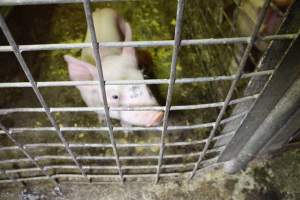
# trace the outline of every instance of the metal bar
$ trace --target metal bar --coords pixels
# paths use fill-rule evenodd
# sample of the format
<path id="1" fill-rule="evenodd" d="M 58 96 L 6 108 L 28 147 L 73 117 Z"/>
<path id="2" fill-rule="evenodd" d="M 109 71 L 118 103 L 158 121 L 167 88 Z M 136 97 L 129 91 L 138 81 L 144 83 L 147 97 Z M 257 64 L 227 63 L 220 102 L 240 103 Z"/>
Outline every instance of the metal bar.
<path id="1" fill-rule="evenodd" d="M 230 38 L 217 38 L 197 39 L 181 40 L 181 46 L 200 45 L 204 46 L 209 45 L 223 45 L 234 44 L 249 43 L 251 37 L 234 37 Z M 91 48 L 93 44 L 89 43 L 62 43 L 58 44 L 41 44 L 23 45 L 19 45 L 20 52 L 27 51 L 35 51 L 54 50 L 63 49 L 65 50 L 70 49 L 74 49 Z M 97 44 L 103 48 L 127 47 L 161 47 L 174 46 L 174 40 L 162 40 L 160 41 L 139 41 L 117 42 L 100 42 Z M 256 39 L 259 41 L 284 40 L 291 40 L 295 38 L 295 34 L 289 33 L 290 34 L 271 35 L 258 38 Z M 9 46 L 0 46 L 0 52 L 9 52 L 14 50 Z"/>
<path id="2" fill-rule="evenodd" d="M 203 154 L 200 155 L 198 160 L 191 174 L 190 178 L 191 180 L 194 176 L 197 170 L 199 165 L 204 157 L 207 150 L 208 150 L 211 140 L 214 136 L 220 123 L 221 122 L 229 103 L 237 84 L 241 77 L 243 73 L 243 70 L 246 64 L 247 59 L 256 40 L 257 35 L 262 24 L 271 0 L 266 0 L 261 11 L 253 32 L 251 36 L 251 38 L 244 53 L 242 58 L 235 78 L 232 82 L 231 86 L 225 99 L 224 104 L 217 118 L 216 122 L 213 127 L 209 135 L 208 140 L 205 145 L 203 149 Z"/>
<path id="3" fill-rule="evenodd" d="M 167 94 L 165 109 L 165 111 L 163 119 L 163 129 L 161 135 L 161 142 L 159 156 L 157 170 L 157 174 L 155 182 L 158 183 L 160 174 L 160 169 L 162 165 L 163 155 L 164 155 L 165 141 L 165 137 L 168 131 L 168 121 L 172 98 L 174 88 L 176 77 L 176 68 L 178 55 L 180 47 L 181 37 L 183 14 L 185 1 L 183 0 L 178 0 L 176 18 L 175 34 L 174 39 L 175 43 L 173 49 L 172 57 L 172 61 L 170 71 L 170 77 Z"/>
<path id="4" fill-rule="evenodd" d="M 275 104 L 282 96 L 289 86 L 287 86 L 296 76 L 299 71 L 295 65 L 291 67 L 283 67 L 281 72 L 274 72 L 271 78 L 265 79 L 262 77 L 251 79 L 245 91 L 245 95 L 262 91 L 259 98 L 254 102 L 238 107 L 234 112 L 241 112 L 241 110 L 250 110 L 246 117 L 240 121 L 240 120 L 235 124 L 228 124 L 229 128 L 225 127 L 225 131 L 232 129 L 242 129 L 236 133 L 227 146 L 227 147 L 220 157 L 219 162 L 224 162 L 235 158 L 251 137 L 260 124 L 270 111 L 274 108 Z M 273 41 L 265 54 L 260 61 L 259 68 L 264 70 L 272 69 L 279 70 L 279 65 L 284 56 L 288 54 L 291 48 L 291 45 L 296 41 Z M 300 34 L 299 29 L 300 31 L 300 1 L 295 1 L 287 12 L 284 20 L 279 30 L 279 33 L 294 32 L 298 32 L 298 38 Z M 299 58 L 295 54 L 294 59 Z M 269 86 L 274 85 L 273 88 Z"/>
<path id="5" fill-rule="evenodd" d="M 223 163 L 216 163 L 201 169 L 197 171 L 197 175 L 199 175 L 207 172 L 208 170 L 220 168 L 222 165 L 223 167 Z M 56 174 L 58 175 L 53 175 L 54 178 L 67 178 L 68 180 L 74 178 L 79 178 L 83 177 L 76 174 Z M 180 178 L 181 180 L 181 177 L 187 175 L 187 173 L 185 172 L 183 173 L 163 173 L 162 172 L 161 177 L 165 177 Z M 124 177 L 129 178 L 137 178 L 148 177 L 153 177 L 157 175 L 153 174 L 127 174 L 129 175 L 124 175 Z M 15 180 L 17 181 L 39 181 L 45 179 L 44 177 L 28 177 L 26 178 L 21 178 Z M 104 174 L 106 175 L 88 175 L 89 179 L 92 180 L 92 178 L 116 178 L 119 176 L 117 175 L 108 175 Z M 0 180 L 0 183 L 9 183 L 12 181 L 10 180 Z M 103 183 L 107 184 L 107 180 Z M 137 181 L 136 179 L 134 180 Z"/>
<path id="6" fill-rule="evenodd" d="M 76 159 L 75 156 L 68 146 L 68 144 L 61 132 L 59 127 L 55 121 L 54 117 L 53 117 L 49 111 L 49 109 L 35 82 L 31 73 L 22 55 L 8 28 L 2 15 L 0 13 L 0 25 L 3 32 L 6 38 L 13 49 L 15 55 L 17 59 L 27 78 L 32 86 L 32 88 L 39 102 L 42 106 L 51 124 L 55 129 L 60 139 L 65 146 L 65 148 L 67 151 L 72 157 L 74 161 L 83 175 L 85 176 L 85 172 L 82 170 L 80 165 Z"/>
<path id="7" fill-rule="evenodd" d="M 122 169 L 128 169 L 126 170 L 135 169 L 156 169 L 158 165 L 126 165 L 122 166 Z M 96 169 L 101 170 L 105 169 L 110 170 L 117 169 L 117 166 L 111 166 L 91 165 L 82 165 L 83 169 L 88 170 L 93 169 L 98 170 Z M 30 172 L 39 171 L 39 168 L 22 168 L 20 169 L 11 169 L 5 170 L 5 174 L 10 174 L 26 172 Z M 49 166 L 44 166 L 44 170 L 61 169 L 76 169 L 77 165 L 47 165 Z M 192 162 L 181 164 L 167 164 L 161 167 L 164 168 L 168 168 L 166 169 L 175 168 L 185 168 L 189 166 L 193 166 L 194 165 L 195 164 Z M 210 165 L 216 161 L 217 157 L 214 158 L 206 160 L 205 161 L 204 167 L 206 167 Z"/>
<path id="8" fill-rule="evenodd" d="M 88 143 L 69 143 L 69 147 L 72 148 L 112 148 L 112 145 L 110 144 L 89 143 Z M 23 145 L 23 149 L 46 148 L 51 147 L 55 148 L 64 147 L 63 144 L 59 143 L 35 143 L 31 144 L 27 144 Z M 133 143 L 129 143 L 127 144 L 117 144 L 115 145 L 119 148 L 134 148 L 138 147 L 151 148 L 156 146 L 160 146 L 160 144 L 158 143 L 151 143 L 141 144 Z M 187 142 L 180 142 L 166 143 L 165 146 L 167 147 L 180 146 L 184 146 L 195 145 L 204 143 L 208 140 L 207 139 L 203 139 L 203 140 Z M 0 147 L 0 151 L 5 151 L 18 150 L 18 146 L 9 146 L 5 147 Z M 232 135 L 233 135 L 234 131 L 233 131 L 223 135 L 214 137 L 213 140 L 218 140 L 219 138 L 228 137 Z"/>
<path id="9" fill-rule="evenodd" d="M 214 126 L 215 122 L 210 122 L 208 123 L 203 123 L 190 125 L 174 126 L 170 126 L 169 125 L 168 130 L 188 130 L 205 128 L 212 127 Z M 62 127 L 60 130 L 63 132 L 69 132 L 88 131 L 108 131 L 108 127 Z M 161 127 L 114 127 L 115 132 L 116 131 L 162 131 L 163 127 L 159 126 Z M 20 128 L 11 128 L 8 130 L 12 133 L 20 133 L 28 131 L 42 132 L 45 131 L 54 131 L 56 130 L 52 127 L 43 127 L 35 128 L 24 127 Z M 233 120 L 235 120 L 238 118 L 244 117 L 247 113 L 248 112 L 242 112 L 237 114 L 222 120 L 221 120 L 220 124 L 224 124 L 228 123 Z M 4 132 L 0 130 L 0 134 L 4 134 Z"/>
<path id="10" fill-rule="evenodd" d="M 45 87 L 63 87 L 61 86 L 68 87 L 72 86 L 91 85 L 97 85 L 99 81 L 52 81 L 50 82 L 36 82 L 38 88 Z M 147 79 L 145 80 L 115 80 L 111 81 L 109 80 L 105 81 L 106 85 L 132 85 L 149 84 L 147 85 L 154 84 L 167 84 L 169 83 L 169 79 Z M 231 76 L 216 76 L 208 77 L 188 78 L 175 79 L 175 84 L 199 83 L 204 83 L 214 81 L 221 81 L 234 80 L 234 75 L 229 75 Z M 7 83 L 0 83 L 0 88 L 16 88 L 31 87 L 30 83 L 26 82 L 9 82 Z M 273 72 L 273 70 L 266 70 L 264 71 L 254 72 L 243 74 L 244 75 L 240 78 L 248 78 L 260 76 L 271 75 Z"/>
<path id="11" fill-rule="evenodd" d="M 41 172 L 45 175 L 46 178 L 52 182 L 55 186 L 55 187 L 60 188 L 59 184 L 56 179 L 50 176 L 47 171 L 44 170 L 42 166 L 40 166 L 32 156 L 24 149 L 23 145 L 18 142 L 11 134 L 7 128 L 0 123 L 0 127 L 5 133 L 5 134 L 18 148 L 27 158 L 30 162 L 34 164 L 37 168 L 39 168 Z M 0 21 L 1 19 L 1 14 L 0 16 Z M 14 159 L 17 160 L 19 159 Z"/>
<path id="12" fill-rule="evenodd" d="M 88 29 L 90 32 L 94 56 L 95 58 L 99 81 L 99 91 L 101 95 L 102 93 L 102 98 L 104 107 L 106 124 L 107 124 L 109 135 L 112 146 L 113 152 L 115 156 L 116 164 L 118 168 L 119 175 L 121 179 L 121 182 L 124 182 L 121 166 L 117 149 L 116 144 L 113 133 L 113 128 L 112 123 L 110 117 L 108 104 L 106 95 L 104 78 L 103 74 L 101 61 L 99 49 L 99 45 L 97 42 L 96 34 L 92 15 L 91 10 L 90 0 L 85 0 L 83 1 L 85 16 L 86 14 L 86 19 L 88 27 Z"/>
<path id="13" fill-rule="evenodd" d="M 42 156 L 37 156 L 33 159 L 36 161 L 51 160 L 69 160 L 73 159 L 69 156 L 48 155 L 44 155 Z M 157 155 L 145 155 L 141 156 L 120 156 L 120 160 L 156 160 L 160 157 Z M 193 152 L 195 153 L 175 154 L 171 154 L 165 155 L 166 160 L 167 159 L 178 159 L 182 158 L 198 156 L 202 154 L 202 152 Z M 78 160 L 114 160 L 114 156 L 78 156 Z M 23 159 L 18 159 L 0 160 L 0 164 L 14 163 L 25 162 L 31 162 L 31 160 L 27 158 L 21 158 Z M 220 147 L 208 150 L 207 153 L 216 153 L 220 152 L 224 149 L 224 145 L 223 147 Z"/>
<path id="14" fill-rule="evenodd" d="M 229 161 L 230 162 L 225 163 L 224 168 L 225 172 L 232 174 L 237 172 L 245 168 L 250 161 L 267 145 L 269 141 L 276 137 L 276 133 L 280 128 L 286 124 L 290 116 L 294 114 L 300 106 L 300 79 L 299 77 L 300 73 L 298 73 L 298 78 L 289 88 L 283 95 L 272 111 L 268 115 L 264 120 L 259 126 L 253 135 L 245 145 L 241 151 L 234 159 Z M 288 55 L 284 61 L 284 67 L 293 68 L 292 65 L 299 71 L 300 65 L 299 59 L 294 56 L 298 55 L 300 47 L 300 39 L 299 37 L 297 48 L 290 50 Z M 298 123 L 298 130 L 300 126 Z M 288 140 L 288 138 L 285 139 Z"/>
<path id="15" fill-rule="evenodd" d="M 35 5 L 52 4 L 61 4 L 76 3 L 80 3 L 83 1 L 81 0 L 1 0 L 0 2 L 0 6 L 9 6 L 26 5 Z M 134 1 L 138 1 L 136 0 L 91 0 L 91 2 L 123 2 Z"/>
<path id="16" fill-rule="evenodd" d="M 50 108 L 49 107 L 50 113 L 61 112 L 87 112 L 104 111 L 104 107 L 58 107 Z M 211 108 L 222 107 L 224 104 L 224 102 L 214 102 L 216 103 L 199 104 L 191 105 L 187 105 L 173 106 L 169 109 L 173 111 L 186 110 L 191 110 L 202 109 Z M 108 108 L 112 111 L 164 111 L 166 107 L 162 106 L 145 106 L 141 107 L 110 107 Z M 44 112 L 43 108 L 9 108 L 7 109 L 0 109 L 0 115 L 5 115 L 18 112 L 23 112 L 21 113 L 27 112 L 42 113 Z M 249 101 L 254 100 L 258 97 L 258 93 L 254 95 L 248 96 L 232 100 L 229 103 L 229 105 L 233 105 Z"/>
<path id="17" fill-rule="evenodd" d="M 199 175 L 207 172 L 208 170 L 220 168 L 222 165 L 223 167 L 223 163 L 216 163 L 201 169 L 197 171 L 197 175 Z M 153 174 L 127 174 L 129 175 L 124 175 L 124 177 L 129 178 L 137 178 L 150 177 L 154 177 L 157 175 Z M 181 180 L 181 177 L 186 175 L 188 173 L 184 172 L 186 173 L 163 173 L 162 172 L 161 177 L 165 177 L 180 178 Z M 81 176 L 74 174 L 56 174 L 58 175 L 53 175 L 54 178 L 66 178 L 69 180 L 73 178 L 81 178 Z M 19 178 L 15 180 L 17 181 L 40 181 L 45 179 L 45 177 L 28 177 L 26 178 Z M 88 177 L 91 181 L 92 179 L 93 178 L 116 178 L 119 176 L 117 175 L 88 175 Z M 9 183 L 13 182 L 10 180 L 0 180 L 0 184 Z M 109 182 L 105 181 L 103 183 L 107 184 Z M 134 179 L 134 181 L 139 181 L 135 179 Z M 110 182 L 113 180 L 109 180 Z M 102 182 L 98 182 L 96 183 L 100 183 Z"/>

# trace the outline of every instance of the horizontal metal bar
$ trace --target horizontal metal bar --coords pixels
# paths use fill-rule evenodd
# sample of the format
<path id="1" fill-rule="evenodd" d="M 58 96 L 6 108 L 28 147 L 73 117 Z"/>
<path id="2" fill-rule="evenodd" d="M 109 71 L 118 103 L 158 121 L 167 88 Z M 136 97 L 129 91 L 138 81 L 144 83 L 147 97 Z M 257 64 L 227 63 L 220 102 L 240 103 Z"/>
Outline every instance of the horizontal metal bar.
<path id="1" fill-rule="evenodd" d="M 0 6 L 9 6 L 26 5 L 31 5 L 56 4 L 61 4 L 78 3 L 82 3 L 82 0 L 1 0 L 0 2 Z M 138 1 L 136 0 L 91 0 L 91 2 L 123 2 L 134 1 Z"/>
<path id="2" fill-rule="evenodd" d="M 55 186 L 59 188 L 59 184 L 56 179 L 52 178 L 42 167 L 33 157 L 23 146 L 23 145 L 16 140 L 10 133 L 8 129 L 1 124 L 3 123 L 0 123 L 0 127 L 3 131 L 4 133 L 15 146 L 16 144 L 17 149 L 25 156 L 27 160 L 38 168 L 39 168 L 41 172 L 44 176 L 46 178 L 52 182 Z M 15 178 L 13 178 L 13 181 L 15 181 Z M 2 17 L 1 14 L 0 17 Z"/>
<path id="3" fill-rule="evenodd" d="M 53 81 L 49 82 L 36 82 L 38 88 L 47 87 L 64 87 L 88 85 L 97 85 L 99 81 Z M 169 83 L 169 79 L 147 79 L 145 80 L 120 80 L 108 81 L 110 80 L 105 81 L 106 86 L 107 85 L 141 85 L 148 84 L 146 85 L 155 84 L 167 84 Z M 221 81 L 234 80 L 234 75 L 231 75 L 227 76 L 216 76 L 208 77 L 188 78 L 175 79 L 175 84 L 199 83 L 202 83 L 216 81 Z M 32 87 L 30 83 L 28 82 L 7 82 L 5 83 L 0 83 L 0 88 L 22 88 L 26 87 L 30 88 Z M 263 71 L 248 73 L 243 75 L 242 78 L 249 78 L 258 76 L 271 75 L 273 72 L 273 70 L 265 70 L 267 71 Z"/>
<path id="4" fill-rule="evenodd" d="M 183 130 L 188 130 L 205 128 L 212 127 L 214 126 L 215 122 L 211 122 L 207 123 L 197 124 L 192 125 L 172 126 L 168 126 L 168 131 Z M 59 129 L 63 132 L 68 132 L 73 131 L 71 132 L 76 132 L 81 131 L 79 132 L 86 131 L 108 131 L 108 127 L 62 127 Z M 114 127 L 114 131 L 161 131 L 162 127 L 160 126 L 158 127 Z M 45 127 L 35 128 L 27 127 L 24 127 L 20 128 L 10 128 L 9 131 L 11 133 L 19 133 L 27 131 L 41 132 L 42 131 L 54 131 L 56 130 L 52 127 Z M 242 112 L 240 113 L 232 116 L 221 121 L 220 124 L 224 124 L 236 119 L 242 117 L 248 113 L 246 112 Z M 1 129 L 0 131 L 0 135 L 5 133 Z"/>
<path id="5" fill-rule="evenodd" d="M 219 161 L 222 162 L 228 161 L 236 158 L 241 151 L 249 141 L 259 126 L 265 119 L 270 112 L 275 108 L 278 110 L 279 108 L 275 107 L 280 98 L 282 97 L 291 85 L 290 85 L 299 75 L 299 66 L 295 64 L 291 64 L 292 61 L 299 61 L 297 49 L 295 54 L 288 59 L 284 58 L 288 55 L 292 53 L 293 45 L 297 44 L 296 39 L 292 41 L 276 41 L 269 45 L 268 50 L 262 58 L 260 62 L 259 69 L 270 69 L 275 68 L 275 71 L 270 79 L 254 79 L 248 87 L 246 91 L 248 93 L 260 91 L 261 94 L 259 98 L 253 103 L 240 108 L 239 110 L 243 110 L 246 108 L 250 110 L 248 116 L 243 120 L 232 126 L 235 130 L 237 127 L 240 129 L 230 141 L 226 149 L 222 154 Z M 289 9 L 279 30 L 279 33 L 282 33 L 294 31 L 298 31 L 298 35 L 300 35 L 300 1 L 295 1 Z"/>
<path id="6" fill-rule="evenodd" d="M 59 107 L 57 108 L 49 108 L 51 113 L 60 112 L 91 112 L 104 111 L 103 107 Z M 220 107 L 223 106 L 224 102 L 214 102 L 216 103 L 198 104 L 192 105 L 188 105 L 172 106 L 170 110 L 174 111 L 183 110 L 192 110 L 210 108 Z M 111 112 L 112 111 L 145 111 L 151 110 L 158 111 L 162 111 L 166 110 L 164 106 L 144 106 L 142 107 L 109 107 Z M 44 108 L 10 108 L 6 109 L 0 109 L 0 115 L 5 115 L 18 112 L 36 112 L 41 113 L 39 112 L 44 112 Z M 254 94 L 256 95 L 248 96 L 236 99 L 230 101 L 229 105 L 240 104 L 238 103 L 246 102 L 251 100 L 255 100 L 258 96 L 258 94 Z"/>
<path id="7" fill-rule="evenodd" d="M 40 169 L 38 168 L 22 168 L 18 169 L 12 169 L 2 170 L 7 174 L 22 173 L 27 172 L 31 172 L 40 171 Z M 93 170 L 101 170 L 105 169 L 110 170 L 117 169 L 117 166 L 113 166 L 93 165 L 82 165 L 82 168 L 88 170 L 92 169 Z M 123 165 L 122 168 L 127 170 L 134 169 L 156 169 L 158 165 Z M 44 166 L 44 170 L 51 170 L 56 169 L 54 170 L 63 169 L 79 169 L 74 165 L 47 165 L 49 166 Z M 178 168 L 185 168 L 189 166 L 192 166 L 196 163 L 190 162 L 189 163 L 177 164 L 166 164 L 161 167 L 167 169 Z M 217 157 L 203 161 L 203 167 L 206 167 L 216 162 L 217 158 Z"/>
<path id="8" fill-rule="evenodd" d="M 156 160 L 160 157 L 157 155 L 144 155 L 140 156 L 120 156 L 120 160 Z M 69 160 L 73 159 L 69 156 L 49 155 L 46 155 L 42 156 L 37 156 L 33 159 L 37 161 L 48 160 L 54 160 L 52 159 L 61 160 Z M 202 153 L 200 152 L 193 152 L 195 153 L 177 154 L 173 154 L 165 155 L 164 159 L 174 159 L 191 157 L 198 156 Z M 77 159 L 80 160 L 114 160 L 116 159 L 112 156 L 78 156 Z M 21 158 L 17 159 L 0 160 L 0 164 L 16 163 L 25 162 L 30 162 L 30 159 L 26 158 Z M 220 152 L 226 147 L 217 147 L 219 148 L 211 149 L 207 152 L 209 153 L 215 153 Z"/>
<path id="9" fill-rule="evenodd" d="M 77 143 L 69 143 L 69 147 L 72 148 L 111 148 L 112 146 L 111 144 L 83 143 L 85 144 Z M 55 148 L 64 147 L 64 145 L 60 143 L 36 143 L 34 144 L 25 144 L 23 145 L 24 149 L 39 148 L 48 148 L 52 147 Z M 134 148 L 138 147 L 149 148 L 161 145 L 159 143 L 145 144 L 130 143 L 128 144 L 117 144 L 115 145 L 119 148 Z M 167 147 L 180 146 L 184 146 L 195 145 L 204 143 L 208 140 L 206 139 L 203 140 L 187 142 L 182 142 L 166 143 L 165 146 Z M 0 147 L 0 151 L 5 151 L 18 150 L 18 146 L 9 146 L 5 147 Z M 232 136 L 235 132 L 233 131 L 226 134 L 220 136 L 216 136 L 213 140 L 217 140 L 221 138 Z"/>
<path id="10" fill-rule="evenodd" d="M 234 37 L 232 38 L 217 38 L 197 39 L 181 40 L 181 46 L 185 46 L 200 45 L 204 46 L 209 45 L 225 45 L 232 44 L 249 43 L 251 37 Z M 159 41 L 141 41 L 119 42 L 99 42 L 98 44 L 103 48 L 127 47 L 167 47 L 174 46 L 174 40 L 163 40 Z M 45 44 L 23 45 L 18 46 L 21 52 L 26 51 L 33 51 L 52 50 L 65 49 L 63 50 L 72 49 L 92 48 L 92 43 L 61 43 L 59 44 Z M 292 34 L 271 35 L 258 38 L 258 40 L 266 41 L 277 40 L 290 40 L 295 38 L 297 34 L 291 33 Z M 0 46 L 0 52 L 8 52 L 13 51 L 11 46 Z"/>
<path id="11" fill-rule="evenodd" d="M 69 180 L 73 178 L 75 179 L 82 178 L 82 177 L 77 174 L 56 174 L 51 176 L 56 179 L 62 178 L 66 178 Z M 156 175 L 154 174 L 124 174 L 123 178 L 138 178 L 149 177 L 153 177 Z M 34 177 L 18 178 L 14 180 L 19 182 L 22 181 L 26 182 L 27 181 L 39 181 L 44 180 L 47 178 L 41 176 L 37 177 Z M 104 174 L 100 175 L 89 175 L 91 174 L 87 175 L 87 179 L 100 178 L 110 178 L 108 179 L 115 178 L 119 178 L 119 175 L 108 175 Z M 168 177 L 181 176 L 185 173 L 162 173 L 161 176 L 164 177 Z M 12 180 L 8 179 L 2 179 L 4 180 L 0 180 L 0 184 L 4 184 L 13 182 Z M 110 182 L 113 180 L 109 180 Z"/>
<path id="12" fill-rule="evenodd" d="M 0 12 L 0 26 L 5 37 L 7 41 L 11 47 L 16 58 L 27 79 L 30 83 L 32 87 L 32 89 L 40 105 L 44 108 L 45 112 L 46 115 L 49 121 L 55 130 L 57 134 L 57 135 L 61 141 L 65 146 L 66 151 L 70 154 L 73 159 L 73 160 L 80 170 L 83 176 L 85 176 L 85 172 L 82 169 L 75 156 L 68 146 L 68 144 L 61 131 L 60 130 L 59 126 L 55 120 L 55 119 L 51 113 L 49 112 L 49 108 L 45 100 L 38 87 L 37 86 L 29 67 L 28 66 L 23 56 L 6 23 L 3 17 Z"/>
<path id="13" fill-rule="evenodd" d="M 225 163 L 215 163 L 200 169 L 196 172 L 197 177 L 198 176 L 202 174 L 206 174 L 208 170 L 210 170 L 222 167 Z M 178 178 L 181 180 L 183 176 L 187 176 L 189 172 L 186 172 L 182 173 L 161 173 L 160 177 L 168 177 L 174 179 Z M 77 174 L 57 174 L 52 176 L 54 177 L 52 178 L 58 178 L 56 179 L 63 178 L 67 178 L 69 181 L 73 178 L 81 178 L 83 177 Z M 151 177 L 155 178 L 155 174 L 126 174 L 125 173 L 124 178 L 134 178 Z M 30 181 L 39 181 L 47 179 L 44 177 L 28 177 L 24 178 L 18 178 L 14 180 L 19 182 L 23 181 L 25 182 Z M 93 178 L 119 178 L 119 176 L 117 175 L 91 175 L 89 174 L 87 175 L 90 180 L 93 180 Z M 0 184 L 4 184 L 13 182 L 14 181 L 7 179 L 3 179 L 5 180 L 0 180 Z M 101 183 L 101 181 L 92 181 L 92 183 Z M 103 183 L 107 184 L 110 183 L 106 181 Z M 134 181 L 140 181 L 135 179 L 134 179 Z M 114 180 L 108 180 L 111 182 Z M 129 180 L 131 179 L 127 179 L 127 181 Z"/>
<path id="14" fill-rule="evenodd" d="M 204 157 L 206 152 L 207 152 L 211 143 L 211 139 L 213 138 L 216 133 L 224 115 L 226 112 L 227 108 L 239 81 L 242 76 L 243 72 L 244 74 L 244 69 L 246 65 L 247 60 L 256 41 L 259 30 L 262 25 L 267 12 L 267 10 L 271 1 L 272 0 L 266 0 L 263 5 L 262 9 L 260 12 L 253 31 L 250 38 L 249 42 L 244 52 L 236 73 L 235 78 L 232 82 L 228 92 L 225 99 L 224 104 L 219 113 L 215 123 L 211 130 L 209 134 L 208 140 L 203 149 L 203 153 L 199 156 L 197 163 L 195 165 L 194 169 L 191 174 L 190 179 L 192 179 L 198 169 L 199 164 L 200 164 Z"/>

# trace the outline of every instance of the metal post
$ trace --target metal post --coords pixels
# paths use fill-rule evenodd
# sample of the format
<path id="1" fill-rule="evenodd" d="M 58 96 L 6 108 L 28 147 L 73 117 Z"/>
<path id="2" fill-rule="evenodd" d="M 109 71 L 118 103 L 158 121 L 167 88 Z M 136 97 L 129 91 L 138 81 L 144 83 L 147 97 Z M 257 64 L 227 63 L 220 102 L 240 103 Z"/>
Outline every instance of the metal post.
<path id="1" fill-rule="evenodd" d="M 228 173 L 235 173 L 244 168 L 259 152 L 268 142 L 268 141 L 272 139 L 276 133 L 280 128 L 297 109 L 300 105 L 300 77 L 289 89 L 280 100 L 272 111 L 262 123 L 235 159 L 226 162 L 224 166 L 224 170 Z M 298 62 L 298 70 L 300 67 L 300 62 Z M 300 48 L 298 48 L 298 53 Z M 300 39 L 299 42 L 300 45 Z M 300 127 L 300 125 L 297 126 Z"/>
<path id="2" fill-rule="evenodd" d="M 268 8 L 271 1 L 270 0 L 266 0 L 264 4 L 261 12 L 257 22 L 256 24 L 252 35 L 246 49 L 244 53 L 234 80 L 233 81 L 227 95 L 223 106 L 217 118 L 216 122 L 211 131 L 209 135 L 208 140 L 204 147 L 202 152 L 203 152 L 199 157 L 198 161 L 197 161 L 193 170 L 190 177 L 191 180 L 194 176 L 197 170 L 199 165 L 203 159 L 209 147 L 211 140 L 214 136 L 226 110 L 237 84 L 241 77 L 243 73 L 243 70 L 246 64 L 247 59 L 256 40 L 257 35 L 262 24 Z"/>

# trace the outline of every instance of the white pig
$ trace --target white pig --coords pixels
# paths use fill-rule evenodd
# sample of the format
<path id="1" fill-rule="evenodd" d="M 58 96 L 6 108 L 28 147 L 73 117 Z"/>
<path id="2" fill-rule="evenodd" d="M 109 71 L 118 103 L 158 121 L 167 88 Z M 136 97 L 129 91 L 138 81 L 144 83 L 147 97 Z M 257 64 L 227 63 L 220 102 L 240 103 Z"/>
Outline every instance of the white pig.
<path id="1" fill-rule="evenodd" d="M 135 49 L 131 47 L 126 47 L 122 48 L 101 48 L 100 51 L 101 60 L 104 78 L 106 80 L 143 80 L 144 78 L 142 72 L 138 69 L 138 65 L 136 56 Z M 132 35 L 130 25 L 112 9 L 107 8 L 103 9 L 97 9 L 93 14 L 94 23 L 98 42 L 109 42 L 122 41 L 122 37 L 126 41 L 131 41 Z M 143 106 L 154 106 L 159 105 L 149 89 L 146 85 L 106 85 L 105 88 L 107 96 L 108 105 L 113 107 L 118 106 L 134 107 Z M 65 61 L 67 62 L 70 79 L 74 81 L 91 80 L 98 80 L 97 75 L 97 70 L 94 64 L 95 62 L 92 49 L 82 49 L 81 60 L 68 55 L 64 56 Z M 110 111 L 110 117 L 121 120 L 123 126 L 135 125 L 146 126 L 153 126 L 158 125 L 161 121 L 163 116 L 163 112 L 157 111 Z M 85 103 L 90 107 L 94 107 L 103 106 L 102 96 L 99 90 L 99 86 L 77 86 Z M 103 118 L 105 112 L 98 112 L 99 121 Z M 90 42 L 90 36 L 89 31 L 87 31 L 86 42 Z"/>

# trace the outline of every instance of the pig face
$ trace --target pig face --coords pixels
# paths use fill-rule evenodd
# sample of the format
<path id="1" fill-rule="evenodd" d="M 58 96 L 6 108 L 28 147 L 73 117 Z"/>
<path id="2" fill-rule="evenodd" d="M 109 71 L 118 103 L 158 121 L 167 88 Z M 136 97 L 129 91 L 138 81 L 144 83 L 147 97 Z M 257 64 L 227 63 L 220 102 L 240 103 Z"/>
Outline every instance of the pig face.
<path id="1" fill-rule="evenodd" d="M 108 105 L 112 107 L 121 106 L 127 107 L 150 106 L 159 105 L 146 85 L 106 85 L 105 87 Z M 154 126 L 159 124 L 163 116 L 163 112 L 153 111 L 110 111 L 111 117 L 118 119 L 127 124 L 133 125 L 150 126 Z M 64 56 L 65 60 L 68 64 L 68 68 L 70 77 L 72 81 L 89 80 L 98 80 L 97 71 L 96 67 L 86 62 L 82 61 L 70 56 Z M 134 68 L 126 67 L 123 66 L 118 69 L 116 65 L 114 71 L 108 70 L 103 63 L 103 69 L 104 77 L 107 81 L 107 77 L 111 79 L 118 80 L 127 79 L 142 80 L 143 76 L 142 72 Z M 102 96 L 98 86 L 94 85 L 92 86 L 77 86 L 87 106 L 92 107 L 103 106 Z M 98 114 L 103 116 L 104 112 Z M 127 71 L 121 71 L 125 69 Z"/>

